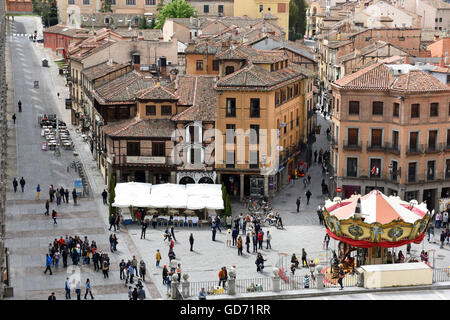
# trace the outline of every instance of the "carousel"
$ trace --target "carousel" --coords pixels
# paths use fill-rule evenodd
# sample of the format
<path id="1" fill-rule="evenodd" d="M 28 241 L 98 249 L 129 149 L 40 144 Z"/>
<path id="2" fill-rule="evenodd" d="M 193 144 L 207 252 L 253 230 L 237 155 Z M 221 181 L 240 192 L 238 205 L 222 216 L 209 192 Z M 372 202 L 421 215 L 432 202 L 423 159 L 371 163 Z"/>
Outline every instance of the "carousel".
<path id="1" fill-rule="evenodd" d="M 356 267 L 362 265 L 396 263 L 395 256 L 395 248 L 413 243 L 420 244 L 423 239 L 430 220 L 430 215 L 425 203 L 418 204 L 416 200 L 406 202 L 395 196 L 386 196 L 378 190 L 374 190 L 363 196 L 356 194 L 347 199 L 343 200 L 337 197 L 332 200 L 327 200 L 323 209 L 323 213 L 326 231 L 331 238 L 339 241 L 337 253 L 335 251 L 331 271 L 334 276 L 338 271 L 337 265 L 342 264 L 346 273 L 353 273 Z"/>

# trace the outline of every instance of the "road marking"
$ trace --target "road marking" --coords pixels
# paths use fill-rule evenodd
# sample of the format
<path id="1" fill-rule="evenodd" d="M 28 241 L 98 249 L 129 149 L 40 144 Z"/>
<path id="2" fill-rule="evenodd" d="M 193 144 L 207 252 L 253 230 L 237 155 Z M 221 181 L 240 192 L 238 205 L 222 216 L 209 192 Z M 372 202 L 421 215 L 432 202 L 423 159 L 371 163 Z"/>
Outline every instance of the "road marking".
<path id="1" fill-rule="evenodd" d="M 448 300 L 448 298 L 439 292 L 435 290 L 432 291 L 443 300 Z"/>

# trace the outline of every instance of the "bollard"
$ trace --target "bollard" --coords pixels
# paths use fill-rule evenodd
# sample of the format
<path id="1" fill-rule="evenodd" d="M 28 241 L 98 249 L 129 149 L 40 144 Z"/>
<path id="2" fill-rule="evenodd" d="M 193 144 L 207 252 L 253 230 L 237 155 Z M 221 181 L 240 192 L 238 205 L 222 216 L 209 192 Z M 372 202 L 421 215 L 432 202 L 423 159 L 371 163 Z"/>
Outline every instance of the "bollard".
<path id="1" fill-rule="evenodd" d="M 274 277 L 272 278 L 273 284 L 273 291 L 275 292 L 279 292 L 281 291 L 280 286 L 280 278 L 278 277 Z"/>
<path id="2" fill-rule="evenodd" d="M 228 282 L 228 294 L 231 295 L 235 295 L 236 293 L 236 284 L 235 279 L 229 279 Z"/>
<path id="3" fill-rule="evenodd" d="M 316 277 L 317 285 L 317 289 L 324 289 L 324 276 L 321 271 L 322 271 L 323 267 L 321 265 L 317 265 L 319 266 L 316 266 L 316 270 L 317 274 Z"/>

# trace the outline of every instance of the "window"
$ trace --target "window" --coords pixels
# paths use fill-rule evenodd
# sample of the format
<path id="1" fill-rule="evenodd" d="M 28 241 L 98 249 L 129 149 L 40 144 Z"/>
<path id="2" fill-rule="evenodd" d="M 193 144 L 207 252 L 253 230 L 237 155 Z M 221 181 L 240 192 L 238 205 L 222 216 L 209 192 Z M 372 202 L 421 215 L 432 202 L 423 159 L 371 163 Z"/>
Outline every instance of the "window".
<path id="1" fill-rule="evenodd" d="M 433 160 L 427 162 L 427 173 L 426 171 L 427 176 L 427 180 L 434 180 L 435 178 L 435 161 Z"/>
<path id="2" fill-rule="evenodd" d="M 224 9 L 223 5 L 218 5 L 218 12 L 219 14 L 223 14 L 224 10 Z"/>
<path id="3" fill-rule="evenodd" d="M 89 5 L 90 4 L 90 0 L 83 0 L 83 5 Z"/>
<path id="4" fill-rule="evenodd" d="M 280 103 L 280 95 L 279 91 L 276 91 L 275 94 L 275 106 L 278 106 Z"/>
<path id="5" fill-rule="evenodd" d="M 349 158 L 351 157 L 347 158 L 347 176 L 350 177 L 357 177 L 358 161 L 358 159 L 356 158 Z"/>
<path id="6" fill-rule="evenodd" d="M 383 102 L 376 101 L 374 102 L 373 103 L 372 110 L 372 114 L 375 115 L 383 115 Z"/>
<path id="7" fill-rule="evenodd" d="M 68 5 L 74 5 L 75 4 L 75 0 L 68 0 Z"/>
<path id="8" fill-rule="evenodd" d="M 299 86 L 300 85 L 296 84 L 294 86 L 294 96 L 297 96 L 299 93 Z"/>
<path id="9" fill-rule="evenodd" d="M 156 5 L 156 0 L 145 0 L 145 5 Z"/>
<path id="10" fill-rule="evenodd" d="M 371 144 L 372 147 L 381 147 L 382 145 L 382 129 L 372 129 Z"/>
<path id="11" fill-rule="evenodd" d="M 447 129 L 447 149 L 450 148 L 450 129 Z"/>
<path id="12" fill-rule="evenodd" d="M 196 63 L 196 70 L 203 70 L 203 60 L 197 60 Z"/>
<path id="13" fill-rule="evenodd" d="M 225 69 L 225 75 L 228 75 L 234 73 L 234 67 L 232 66 L 227 66 Z"/>
<path id="14" fill-rule="evenodd" d="M 263 5 L 259 5 L 259 12 L 263 12 Z"/>
<path id="15" fill-rule="evenodd" d="M 105 24 L 109 24 L 110 23 L 110 19 L 109 18 L 105 18 Z"/>
<path id="16" fill-rule="evenodd" d="M 420 104 L 412 104 L 411 107 L 411 118 L 419 118 L 420 116 Z"/>
<path id="17" fill-rule="evenodd" d="M 154 105 L 147 105 L 146 108 L 146 115 L 156 115 L 156 106 Z"/>
<path id="18" fill-rule="evenodd" d="M 408 165 L 408 182 L 415 182 L 416 180 L 416 162 L 410 162 Z"/>
<path id="19" fill-rule="evenodd" d="M 399 117 L 399 103 L 394 103 L 393 108 L 393 117 Z"/>
<path id="20" fill-rule="evenodd" d="M 136 5 L 136 0 L 126 0 L 126 5 Z"/>
<path id="21" fill-rule="evenodd" d="M 252 98 L 251 100 L 250 98 L 250 117 L 253 118 L 259 118 L 260 116 L 260 99 L 256 98 Z"/>
<path id="22" fill-rule="evenodd" d="M 446 159 L 446 165 L 445 178 L 448 179 L 450 178 L 450 159 Z"/>
<path id="23" fill-rule="evenodd" d="M 405 41 L 405 37 L 401 36 L 403 37 L 399 37 L 399 41 Z"/>
<path id="24" fill-rule="evenodd" d="M 393 149 L 398 150 L 399 136 L 399 132 L 397 131 L 393 131 L 392 134 L 392 145 Z"/>
<path id="25" fill-rule="evenodd" d="M 437 117 L 438 115 L 438 110 L 439 104 L 437 103 L 431 103 L 430 108 L 430 117 Z"/>
<path id="26" fill-rule="evenodd" d="M 435 149 L 436 151 L 436 144 L 438 131 L 436 130 L 431 130 L 430 132 L 429 130 L 428 143 L 428 150 L 434 151 Z"/>
<path id="27" fill-rule="evenodd" d="M 418 132 L 410 132 L 410 142 L 409 149 L 414 152 L 418 150 Z"/>
<path id="28" fill-rule="evenodd" d="M 259 144 L 259 130 L 260 126 L 258 125 L 250 125 L 250 140 L 249 138 L 250 144 Z M 254 132 L 254 136 L 253 134 Z"/>
<path id="29" fill-rule="evenodd" d="M 204 5 L 204 13 L 209 13 L 209 5 Z"/>
<path id="30" fill-rule="evenodd" d="M 227 98 L 226 101 L 226 117 L 235 117 L 236 115 L 236 99 L 234 98 Z"/>
<path id="31" fill-rule="evenodd" d="M 286 100 L 286 90 L 284 89 L 279 90 L 281 91 L 281 103 L 285 102 Z"/>
<path id="32" fill-rule="evenodd" d="M 235 129 L 235 125 L 233 124 L 226 124 L 226 143 L 229 144 L 231 143 L 232 144 L 236 143 Z"/>
<path id="33" fill-rule="evenodd" d="M 168 105 L 162 105 L 161 108 L 161 115 L 172 115 L 172 106 Z"/>
<path id="34" fill-rule="evenodd" d="M 370 177 L 377 177 L 377 178 L 381 177 L 381 159 L 370 159 Z"/>
<path id="35" fill-rule="evenodd" d="M 140 142 L 127 142 L 127 156 L 140 156 Z"/>
<path id="36" fill-rule="evenodd" d="M 339 108 L 340 102 L 338 98 L 336 101 L 336 112 L 339 112 Z"/>
<path id="37" fill-rule="evenodd" d="M 354 114 L 359 115 L 359 101 L 350 101 L 349 104 L 349 114 Z"/>
<path id="38" fill-rule="evenodd" d="M 132 60 L 133 64 L 140 64 L 140 55 L 138 54 L 133 54 L 132 56 Z"/>
<path id="39" fill-rule="evenodd" d="M 212 70 L 215 71 L 219 71 L 219 62 L 218 60 L 214 60 L 212 64 Z"/>
<path id="40" fill-rule="evenodd" d="M 152 145 L 152 156 L 165 156 L 165 143 L 163 142 L 153 142 Z"/>
<path id="41" fill-rule="evenodd" d="M 348 145 L 351 146 L 357 146 L 359 141 L 358 142 L 359 129 L 357 128 L 348 128 Z"/>
<path id="42" fill-rule="evenodd" d="M 396 181 L 397 181 L 398 173 L 399 173 L 398 166 L 398 162 L 394 160 L 392 160 L 391 163 L 392 168 L 391 169 L 391 180 Z"/>

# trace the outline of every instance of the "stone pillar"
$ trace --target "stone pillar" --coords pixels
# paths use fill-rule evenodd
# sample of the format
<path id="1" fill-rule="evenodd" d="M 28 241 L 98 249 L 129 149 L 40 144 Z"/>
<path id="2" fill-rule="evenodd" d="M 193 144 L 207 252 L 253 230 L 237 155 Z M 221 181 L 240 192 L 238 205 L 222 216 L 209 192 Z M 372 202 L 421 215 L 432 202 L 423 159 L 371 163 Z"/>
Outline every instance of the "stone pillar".
<path id="1" fill-rule="evenodd" d="M 145 182 L 147 183 L 151 183 L 150 178 L 150 172 L 151 171 L 147 170 L 145 172 Z"/>
<path id="2" fill-rule="evenodd" d="M 240 199 L 243 199 L 244 195 L 244 187 L 245 183 L 244 178 L 244 174 L 240 174 L 240 185 L 239 189 L 240 193 Z"/>
<path id="3" fill-rule="evenodd" d="M 189 281 L 186 281 L 182 282 L 182 294 L 184 298 L 189 297 L 190 291 L 190 283 Z"/>
<path id="4" fill-rule="evenodd" d="M 273 291 L 275 292 L 279 292 L 281 291 L 280 286 L 280 277 L 278 276 L 276 277 L 272 277 L 273 285 Z"/>
<path id="5" fill-rule="evenodd" d="M 156 184 L 156 175 L 153 175 L 152 179 L 152 183 L 155 184 Z"/>
<path id="6" fill-rule="evenodd" d="M 418 192 L 418 199 L 416 199 L 420 205 L 421 202 L 423 202 L 423 191 L 424 191 L 423 187 L 419 189 Z"/>
<path id="7" fill-rule="evenodd" d="M 264 175 L 264 196 L 268 197 L 269 195 L 269 188 L 268 179 L 268 175 Z"/>
<path id="8" fill-rule="evenodd" d="M 171 297 L 172 299 L 176 299 L 177 294 L 176 292 L 179 285 L 179 282 L 177 281 L 172 280 L 171 285 Z"/>
<path id="9" fill-rule="evenodd" d="M 324 276 L 321 271 L 322 271 L 322 266 L 318 265 L 316 268 L 317 273 L 316 277 L 317 285 L 317 289 L 324 289 L 324 285 L 323 280 L 324 282 Z"/>
<path id="10" fill-rule="evenodd" d="M 236 293 L 236 285 L 235 280 L 234 278 L 230 278 L 228 281 L 228 294 L 231 295 L 235 295 Z"/>
<path id="11" fill-rule="evenodd" d="M 170 174 L 170 183 L 171 183 L 175 184 L 176 182 L 176 173 L 175 171 L 171 171 Z"/>
<path id="12" fill-rule="evenodd" d="M 220 184 L 222 183 L 221 176 L 221 174 L 219 173 L 216 174 L 217 179 L 217 183 Z"/>

